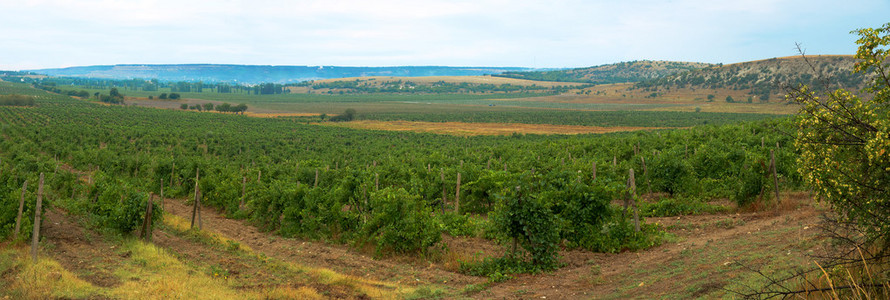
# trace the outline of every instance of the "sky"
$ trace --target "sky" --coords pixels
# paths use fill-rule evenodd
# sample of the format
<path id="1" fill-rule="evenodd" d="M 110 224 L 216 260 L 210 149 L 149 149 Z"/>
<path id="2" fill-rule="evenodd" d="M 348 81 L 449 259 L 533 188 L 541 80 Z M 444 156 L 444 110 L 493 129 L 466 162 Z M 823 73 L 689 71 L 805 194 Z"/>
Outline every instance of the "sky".
<path id="1" fill-rule="evenodd" d="M 634 60 L 659 60 L 728 63 L 797 55 L 795 44 L 799 42 L 808 54 L 854 54 L 856 37 L 849 31 L 865 27 L 878 27 L 890 21 L 890 0 L 735 0 L 687 0 L 665 1 L 643 0 L 608 1 L 582 0 L 479 0 L 423 1 L 357 0 L 335 1 L 233 0 L 200 1 L 180 0 L 0 0 L 0 71 L 111 64 L 184 64 L 189 63 L 332 66 L 476 66 L 553 68 L 585 67 Z"/>

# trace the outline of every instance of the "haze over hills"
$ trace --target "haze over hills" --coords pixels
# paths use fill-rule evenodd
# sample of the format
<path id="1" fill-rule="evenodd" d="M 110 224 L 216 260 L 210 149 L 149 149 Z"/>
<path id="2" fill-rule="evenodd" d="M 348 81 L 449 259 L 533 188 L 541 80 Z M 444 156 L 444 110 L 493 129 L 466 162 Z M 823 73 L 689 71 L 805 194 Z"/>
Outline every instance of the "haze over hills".
<path id="1" fill-rule="evenodd" d="M 590 67 L 561 70 L 541 71 L 505 72 L 495 76 L 532 80 L 566 82 L 578 82 L 598 84 L 604 84 L 634 82 L 649 80 L 683 72 L 711 67 L 716 65 L 706 63 L 692 62 L 658 61 L 641 60 L 643 61 L 621 62 Z"/>
<path id="2" fill-rule="evenodd" d="M 163 81 L 190 81 L 243 83 L 247 84 L 270 83 L 290 83 L 312 80 L 351 77 L 384 76 L 416 77 L 421 76 L 470 76 L 532 70 L 528 68 L 502 67 L 454 67 L 432 66 L 368 67 L 310 66 L 231 65 L 211 64 L 175 64 L 153 65 L 122 64 L 120 65 L 85 66 L 62 68 L 27 70 L 24 71 L 53 76 L 119 79 L 157 79 Z"/>

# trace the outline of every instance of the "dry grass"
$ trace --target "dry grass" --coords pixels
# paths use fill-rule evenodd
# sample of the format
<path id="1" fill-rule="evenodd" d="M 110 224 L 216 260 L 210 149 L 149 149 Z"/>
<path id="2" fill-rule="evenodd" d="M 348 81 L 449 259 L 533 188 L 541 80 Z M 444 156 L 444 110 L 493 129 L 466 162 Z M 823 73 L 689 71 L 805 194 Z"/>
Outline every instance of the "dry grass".
<path id="1" fill-rule="evenodd" d="M 272 263 L 297 273 L 307 273 L 317 283 L 329 286 L 339 287 L 347 291 L 358 291 L 375 299 L 397 299 L 399 294 L 411 293 L 413 289 L 401 287 L 395 284 L 364 279 L 354 276 L 341 274 L 327 268 L 314 268 L 281 261 L 276 261 Z M 315 299 L 320 296 L 311 287 L 302 287 L 297 289 L 286 287 L 277 287 L 257 292 L 265 299 Z M 220 245 L 238 245 L 239 249 L 247 255 L 258 257 L 268 262 L 269 258 L 262 257 L 249 247 L 214 232 L 208 231 L 201 231 L 196 233 Z M 172 214 L 164 214 L 164 224 L 170 228 L 179 231 L 187 231 L 190 227 L 190 221 Z M 290 297 L 296 293 L 299 297 Z"/>
<path id="2" fill-rule="evenodd" d="M 3 265 L 9 265 L 10 269 L 3 273 L 10 271 L 13 273 L 3 275 L 5 281 L 9 275 L 12 279 L 7 286 L 0 288 L 3 293 L 14 298 L 27 299 L 72 298 L 86 298 L 92 295 L 102 295 L 101 291 L 89 283 L 79 278 L 65 269 L 56 261 L 50 258 L 40 256 L 36 265 L 32 261 L 28 247 L 22 245 L 4 250 L 2 254 Z"/>
<path id="3" fill-rule="evenodd" d="M 662 129 L 658 127 L 607 127 L 564 125 L 506 123 L 475 123 L 453 122 L 430 122 L 408 121 L 388 121 L 360 120 L 356 121 L 337 123 L 333 122 L 317 123 L 326 126 L 335 126 L 362 129 L 421 132 L 463 136 L 494 135 L 510 135 L 515 133 L 524 134 L 578 134 L 601 133 Z"/>
<path id="4" fill-rule="evenodd" d="M 867 263 L 860 248 L 855 253 L 862 262 L 855 265 L 840 265 L 826 269 L 817 262 L 813 262 L 819 271 L 799 280 L 797 288 L 803 292 L 794 296 L 799 299 L 890 299 L 890 283 L 886 279 L 880 280 L 875 277 L 885 275 L 890 267 L 890 262 L 884 261 L 877 263 Z"/>

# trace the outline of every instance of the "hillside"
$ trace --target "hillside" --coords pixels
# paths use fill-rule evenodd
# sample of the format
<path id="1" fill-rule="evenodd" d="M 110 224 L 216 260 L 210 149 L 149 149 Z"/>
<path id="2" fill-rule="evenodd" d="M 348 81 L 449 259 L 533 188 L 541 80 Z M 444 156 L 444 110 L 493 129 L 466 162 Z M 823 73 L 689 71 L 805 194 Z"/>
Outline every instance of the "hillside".
<path id="1" fill-rule="evenodd" d="M 799 84 L 806 84 L 817 89 L 824 86 L 824 79 L 828 79 L 829 84 L 834 88 L 840 87 L 854 89 L 858 89 L 863 86 L 865 77 L 861 74 L 856 74 L 852 72 L 855 59 L 848 55 L 821 55 L 807 57 L 809 64 L 800 56 L 777 58 L 719 66 L 685 72 L 652 80 L 636 83 L 631 90 L 641 90 L 645 92 L 655 92 L 662 93 L 677 89 L 702 90 L 723 90 L 742 91 L 749 95 L 756 96 L 760 100 L 765 102 L 769 97 L 784 94 L 779 84 L 787 84 L 793 86 Z"/>
<path id="2" fill-rule="evenodd" d="M 465 67 L 419 66 L 384 67 L 350 67 L 328 66 L 279 66 L 245 65 L 195 64 L 161 65 L 142 65 L 129 64 L 123 65 L 88 66 L 49 69 L 27 70 L 33 73 L 64 77 L 83 77 L 117 79 L 131 79 L 135 78 L 152 79 L 157 79 L 161 81 L 174 81 L 233 82 L 253 84 L 262 83 L 288 83 L 312 80 L 351 77 L 384 76 L 415 77 L 420 76 L 474 76 L 512 71 L 525 71 L 530 69 L 522 68 Z"/>
<path id="3" fill-rule="evenodd" d="M 495 76 L 523 79 L 545 81 L 572 82 L 579 82 L 601 84 L 636 82 L 658 78 L 687 71 L 700 69 L 715 66 L 707 63 L 662 61 L 644 61 L 623 62 L 590 67 L 565 70 L 542 71 L 504 72 Z"/>

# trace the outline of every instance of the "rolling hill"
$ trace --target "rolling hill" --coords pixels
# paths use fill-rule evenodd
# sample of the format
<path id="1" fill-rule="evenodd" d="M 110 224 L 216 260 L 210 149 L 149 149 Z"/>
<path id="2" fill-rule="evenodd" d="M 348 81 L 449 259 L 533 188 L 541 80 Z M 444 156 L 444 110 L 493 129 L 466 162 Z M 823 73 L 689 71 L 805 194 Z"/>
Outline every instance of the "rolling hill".
<path id="1" fill-rule="evenodd" d="M 765 99 L 772 95 L 783 94 L 782 85 L 795 86 L 799 84 L 805 84 L 815 89 L 824 89 L 826 82 L 833 88 L 843 88 L 857 90 L 863 87 L 867 79 L 863 74 L 851 72 L 856 61 L 852 55 L 812 55 L 805 58 L 798 56 L 776 58 L 718 66 L 684 72 L 646 81 L 635 83 L 633 89 L 648 92 L 662 92 L 679 89 L 702 90 L 721 90 L 744 91 L 748 94 Z"/>
<path id="2" fill-rule="evenodd" d="M 566 70 L 505 72 L 495 76 L 532 80 L 566 82 L 578 82 L 598 84 L 637 82 L 658 78 L 683 72 L 717 66 L 712 64 L 693 62 L 655 61 L 644 60 L 640 61 L 623 62 L 583 68 L 570 69 Z"/>

